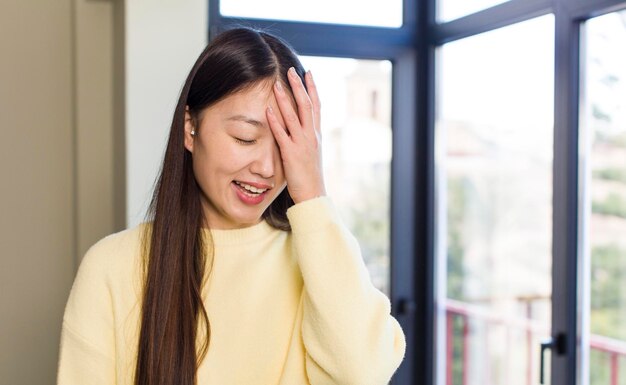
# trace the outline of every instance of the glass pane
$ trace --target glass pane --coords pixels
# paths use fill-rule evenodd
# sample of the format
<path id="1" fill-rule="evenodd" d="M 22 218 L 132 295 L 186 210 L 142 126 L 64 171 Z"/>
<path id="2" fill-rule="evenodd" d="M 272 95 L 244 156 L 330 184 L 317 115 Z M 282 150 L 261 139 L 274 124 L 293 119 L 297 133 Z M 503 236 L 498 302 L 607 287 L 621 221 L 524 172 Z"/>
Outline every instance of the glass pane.
<path id="1" fill-rule="evenodd" d="M 374 285 L 389 296 L 390 259 L 389 255 L 390 225 L 390 175 L 392 144 L 391 117 L 391 61 L 381 61 L 315 57 L 301 57 L 304 66 L 314 74 L 322 103 L 322 145 L 325 179 L 327 192 L 339 210 L 342 217 L 358 240 Z"/>
<path id="2" fill-rule="evenodd" d="M 474 0 L 470 1 L 466 0 L 439 0 L 437 3 L 437 20 L 443 22 L 453 20 L 494 6 L 509 1 L 507 0 Z"/>
<path id="3" fill-rule="evenodd" d="M 588 223 L 586 227 L 588 244 L 587 252 L 590 257 L 590 296 L 589 373 L 590 385 L 626 385 L 626 49 L 626 10 L 593 19 L 586 24 L 586 49 L 584 87 L 586 96 L 582 106 L 583 114 L 582 122 L 586 136 L 587 169 L 587 174 L 585 178 L 587 195 L 586 203 Z"/>
<path id="4" fill-rule="evenodd" d="M 550 335 L 551 313 L 551 283 L 553 120 L 553 54 L 554 18 L 550 15 L 444 45 L 438 53 L 439 66 L 436 131 L 437 169 L 438 276 L 437 315 L 438 384 L 479 385 L 534 385 L 538 380 L 539 343 Z"/>
<path id="5" fill-rule="evenodd" d="M 303 2 L 299 3 L 292 0 L 220 0 L 220 13 L 225 16 L 253 18 L 282 20 L 342 24 L 388 27 L 402 27 L 402 0 L 319 0 L 311 2 Z"/>

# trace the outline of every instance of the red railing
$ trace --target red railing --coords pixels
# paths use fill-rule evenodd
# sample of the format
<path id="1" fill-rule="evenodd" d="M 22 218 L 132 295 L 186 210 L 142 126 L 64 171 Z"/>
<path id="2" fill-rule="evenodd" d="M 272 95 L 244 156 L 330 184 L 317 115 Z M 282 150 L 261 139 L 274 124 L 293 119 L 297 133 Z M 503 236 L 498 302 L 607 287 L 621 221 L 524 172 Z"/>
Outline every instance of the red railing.
<path id="1" fill-rule="evenodd" d="M 446 303 L 446 356 L 447 361 L 446 368 L 446 385 L 455 385 L 453 381 L 454 339 L 454 317 L 460 317 L 462 321 L 461 334 L 462 385 L 468 385 L 468 361 L 470 330 L 469 321 L 481 322 L 488 327 L 501 326 L 505 328 L 507 337 L 507 348 L 510 344 L 509 338 L 512 332 L 524 332 L 526 342 L 526 366 L 525 383 L 529 385 L 538 384 L 538 376 L 533 375 L 534 365 L 538 365 L 538 358 L 533 358 L 533 353 L 539 354 L 539 347 L 534 338 L 546 338 L 550 333 L 549 329 L 541 322 L 527 318 L 512 317 L 488 311 L 478 306 L 459 301 L 448 299 Z M 626 342 L 598 335 L 591 334 L 589 339 L 590 349 L 608 354 L 610 370 L 610 385 L 619 385 L 619 357 L 626 357 Z M 486 357 L 484 371 L 485 375 L 489 375 L 489 361 Z M 484 384 L 489 384 L 488 379 Z"/>
<path id="2" fill-rule="evenodd" d="M 603 336 L 591 334 L 590 337 L 590 345 L 591 349 L 608 354 L 610 363 L 610 385 L 618 385 L 619 381 L 619 356 L 626 357 L 626 344 L 622 341 Z"/>

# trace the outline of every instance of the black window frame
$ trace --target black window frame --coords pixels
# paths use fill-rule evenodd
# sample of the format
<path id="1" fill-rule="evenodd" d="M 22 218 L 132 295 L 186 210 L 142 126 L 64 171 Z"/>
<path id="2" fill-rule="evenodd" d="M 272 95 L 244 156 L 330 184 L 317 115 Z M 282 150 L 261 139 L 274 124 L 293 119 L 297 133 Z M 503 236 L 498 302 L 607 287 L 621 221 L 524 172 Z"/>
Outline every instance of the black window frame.
<path id="1" fill-rule="evenodd" d="M 407 340 L 407 349 L 404 361 L 394 376 L 392 384 L 435 385 L 435 235 L 435 121 L 436 73 L 435 50 L 444 44 L 552 13 L 555 18 L 555 54 L 553 178 L 553 235 L 552 329 L 553 337 L 563 337 L 563 353 L 552 352 L 551 385 L 583 384 L 577 364 L 581 327 L 578 311 L 582 305 L 579 290 L 581 259 L 579 252 L 579 205 L 578 196 L 579 151 L 580 48 L 582 23 L 591 18 L 626 8 L 626 0 L 511 0 L 460 18 L 440 23 L 436 18 L 437 0 L 403 0 L 403 25 L 399 28 L 361 26 L 221 16 L 219 9 L 219 0 L 209 0 L 209 40 L 223 30 L 236 25 L 246 25 L 269 30 L 285 38 L 302 55 L 389 60 L 393 62 L 392 102 L 393 154 L 391 168 L 391 280 L 390 284 L 392 312 L 404 329 Z"/>

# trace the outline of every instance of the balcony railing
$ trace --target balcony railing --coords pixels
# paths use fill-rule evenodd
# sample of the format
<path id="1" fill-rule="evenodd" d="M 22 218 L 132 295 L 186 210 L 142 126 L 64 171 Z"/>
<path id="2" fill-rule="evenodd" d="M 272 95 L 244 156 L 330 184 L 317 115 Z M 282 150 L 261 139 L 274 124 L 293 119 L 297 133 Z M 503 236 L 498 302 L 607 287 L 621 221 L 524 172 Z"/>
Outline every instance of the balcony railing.
<path id="1" fill-rule="evenodd" d="M 446 353 L 447 357 L 446 372 L 446 385 L 469 385 L 468 379 L 470 336 L 470 321 L 480 323 L 485 327 L 490 328 L 498 326 L 505 329 L 507 337 L 507 349 L 510 342 L 508 337 L 513 333 L 524 333 L 526 348 L 525 376 L 524 383 L 528 385 L 538 384 L 538 375 L 533 372 L 538 369 L 533 365 L 538 365 L 538 356 L 532 356 L 539 353 L 538 339 L 546 339 L 550 334 L 550 330 L 542 323 L 536 320 L 509 316 L 488 311 L 478 306 L 455 300 L 447 299 L 446 304 Z M 618 385 L 620 377 L 619 366 L 620 358 L 626 358 L 626 342 L 599 335 L 592 334 L 589 338 L 590 350 L 608 354 L 609 362 L 610 385 Z M 461 327 L 461 380 L 454 382 L 453 368 L 454 352 L 454 340 L 455 336 L 454 323 L 455 316 L 462 320 Z M 482 368 L 486 374 L 489 370 L 489 363 L 487 357 L 484 361 L 486 367 Z M 482 352 L 486 358 L 488 352 Z M 489 381 L 484 384 L 490 385 Z"/>

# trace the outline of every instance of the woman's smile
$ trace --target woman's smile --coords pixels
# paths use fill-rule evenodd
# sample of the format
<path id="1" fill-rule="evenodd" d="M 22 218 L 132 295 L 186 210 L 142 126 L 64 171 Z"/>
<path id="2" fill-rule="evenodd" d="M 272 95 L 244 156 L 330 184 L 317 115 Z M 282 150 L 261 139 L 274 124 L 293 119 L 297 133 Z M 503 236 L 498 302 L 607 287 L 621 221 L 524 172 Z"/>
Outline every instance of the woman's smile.
<path id="1" fill-rule="evenodd" d="M 262 202 L 265 198 L 267 194 L 271 187 L 261 184 L 252 184 L 252 182 L 247 182 L 233 181 L 232 184 L 238 197 L 243 203 L 251 205 L 256 205 Z"/>

